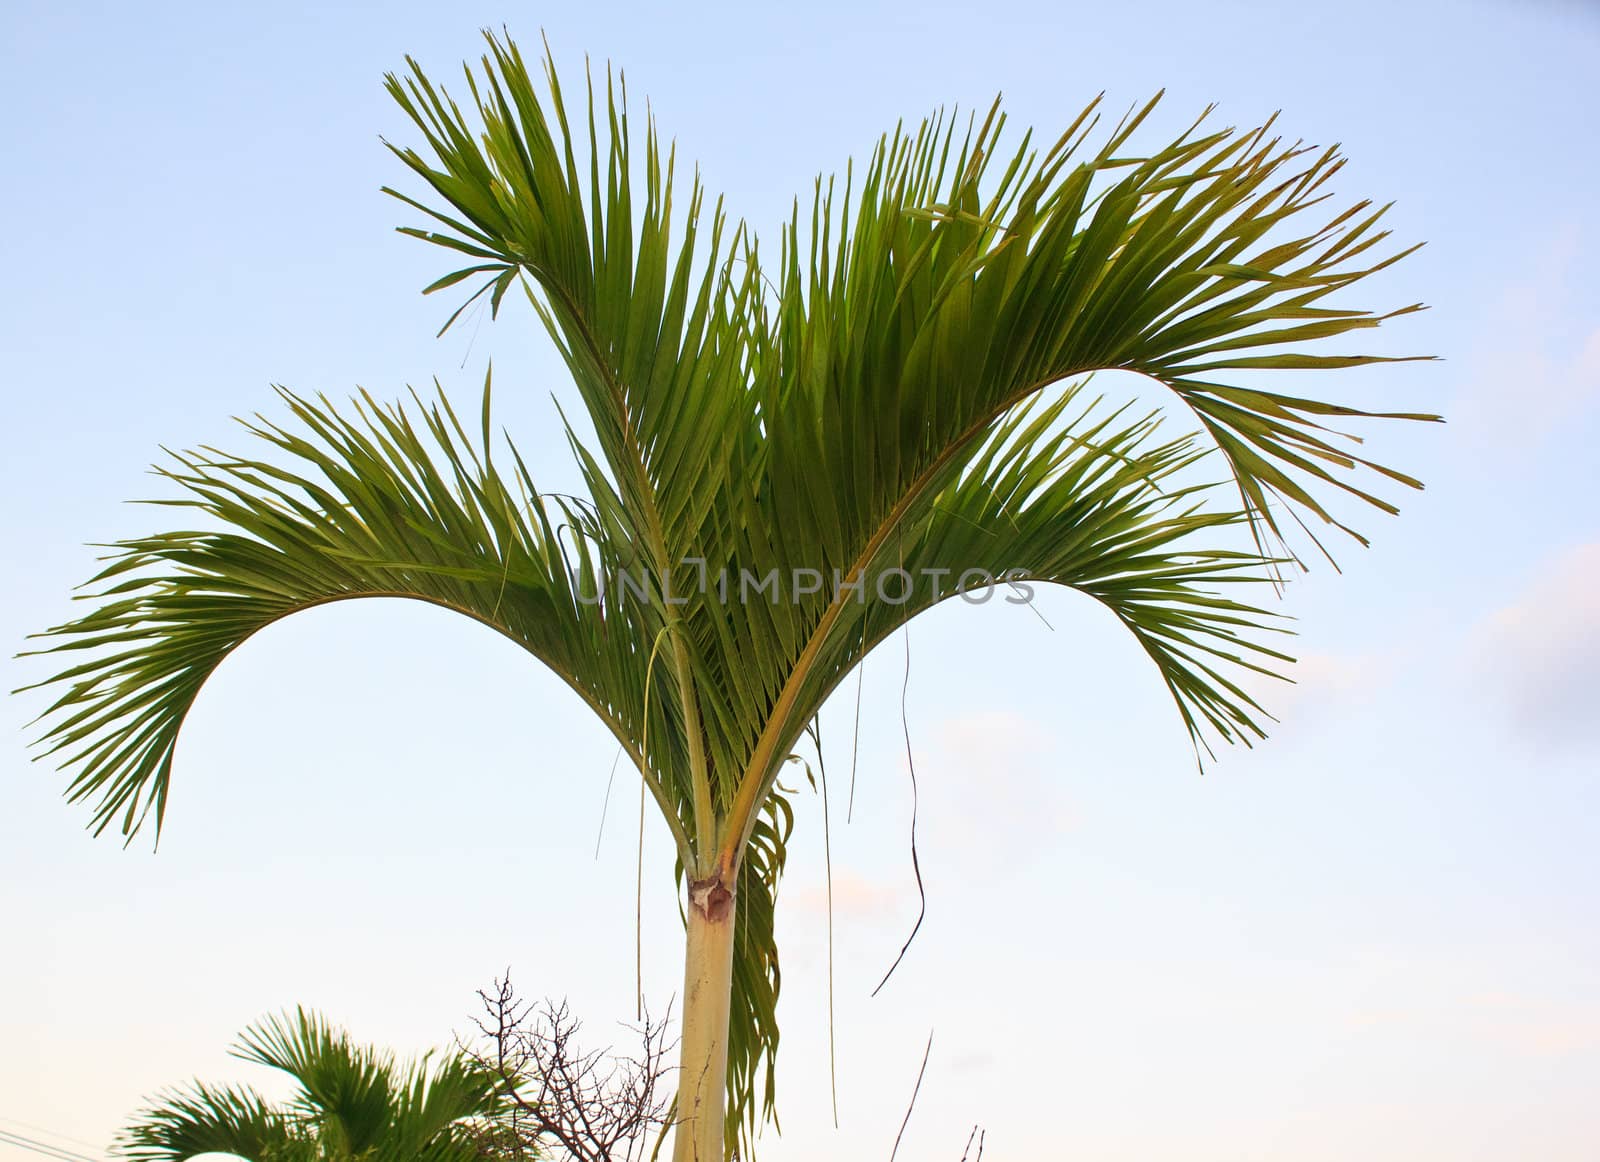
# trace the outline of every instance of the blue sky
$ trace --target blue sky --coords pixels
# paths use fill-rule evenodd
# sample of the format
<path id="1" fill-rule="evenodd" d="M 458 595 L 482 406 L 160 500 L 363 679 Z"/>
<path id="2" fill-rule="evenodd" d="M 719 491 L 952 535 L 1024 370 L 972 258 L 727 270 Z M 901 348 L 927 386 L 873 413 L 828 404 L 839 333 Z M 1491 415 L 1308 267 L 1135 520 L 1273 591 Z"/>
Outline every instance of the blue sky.
<path id="1" fill-rule="evenodd" d="M 6 430 L 0 632 L 9 643 L 63 618 L 99 542 L 152 529 L 161 512 L 120 502 L 161 492 L 144 470 L 164 445 L 241 444 L 231 416 L 276 408 L 268 386 L 392 397 L 433 380 L 470 399 L 492 355 L 500 412 L 545 481 L 573 479 L 549 397 L 567 390 L 541 330 L 525 310 L 434 340 L 444 304 L 416 293 L 441 272 L 437 255 L 391 231 L 410 218 L 377 190 L 404 177 L 377 137 L 409 138 L 378 82 L 410 52 L 440 76 L 479 50 L 478 26 L 505 22 L 526 43 L 544 28 L 565 70 L 610 57 L 710 184 L 767 236 L 818 171 L 838 170 L 896 122 L 1005 95 L 1013 123 L 1058 132 L 1097 91 L 1119 107 L 1168 89 L 1155 136 L 1216 101 L 1223 121 L 1251 125 L 1279 108 L 1284 132 L 1347 148 L 1339 196 L 1393 200 L 1397 237 L 1429 245 L 1365 291 L 1373 305 L 1432 304 L 1382 335 L 1383 348 L 1445 357 L 1317 383 L 1354 401 L 1447 414 L 1448 426 L 1370 428 L 1372 450 L 1428 481 L 1397 519 L 1365 519 L 1375 544 L 1292 586 L 1301 684 L 1272 694 L 1283 725 L 1256 751 L 1227 753 L 1201 778 L 1156 676 L 1105 616 L 1071 593 L 1041 598 L 1052 632 L 1019 607 L 943 608 L 912 626 L 908 720 L 921 781 L 928 920 L 904 967 L 876 1000 L 866 998 L 915 917 L 897 640 L 867 661 L 855 819 L 840 826 L 853 701 L 831 715 L 840 1130 L 829 1114 L 820 804 L 807 794 L 779 916 L 785 947 L 780 1137 L 763 1158 L 887 1158 L 931 1028 L 934 1048 L 902 1157 L 955 1157 L 974 1122 L 988 1128 L 988 1158 L 1437 1160 L 1592 1159 L 1600 1084 L 1600 714 L 1600 468 L 1600 242 L 1592 120 L 1600 17 L 1590 5 L 1542 3 L 1308 6 L 1246 4 L 678 7 L 475 5 L 205 7 L 21 3 L 0 36 L 6 278 L 0 288 Z M 205 689 L 183 740 L 162 851 L 90 838 L 51 769 L 27 762 L 24 725 L 39 701 L 9 698 L 0 716 L 0 1128 L 43 1127 L 95 1154 L 146 1093 L 188 1077 L 248 1078 L 224 1052 L 235 1031 L 267 1011 L 308 1003 L 374 1041 L 420 1050 L 468 1027 L 475 990 L 508 965 L 529 994 L 568 996 L 600 1043 L 633 1014 L 635 784 L 619 779 L 594 857 L 612 747 L 567 692 L 503 640 L 436 610 L 373 602 L 301 614 L 249 643 Z M 681 974 L 668 845 L 651 821 L 646 839 L 645 990 L 664 1007 Z M 14 662 L 8 689 L 42 672 Z"/>

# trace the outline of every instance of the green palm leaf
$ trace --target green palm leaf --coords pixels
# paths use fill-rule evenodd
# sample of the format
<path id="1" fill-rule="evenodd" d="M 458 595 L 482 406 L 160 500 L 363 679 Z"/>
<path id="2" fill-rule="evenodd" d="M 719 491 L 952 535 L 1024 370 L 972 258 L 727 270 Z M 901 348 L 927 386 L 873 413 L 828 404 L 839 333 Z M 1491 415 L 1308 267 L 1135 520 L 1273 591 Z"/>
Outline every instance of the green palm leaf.
<path id="1" fill-rule="evenodd" d="M 343 419 L 328 406 L 282 393 L 300 426 L 295 431 L 261 421 L 248 428 L 280 455 L 273 459 L 238 458 L 211 451 L 174 456 L 175 465 L 159 470 L 186 495 L 160 503 L 197 511 L 220 530 L 182 531 L 116 543 L 106 568 L 90 583 L 95 612 L 46 634 L 59 640 L 44 653 L 87 651 L 90 657 L 50 679 L 67 687 L 48 710 L 47 750 L 78 769 L 68 797 L 92 802 L 97 831 L 116 821 L 130 837 L 153 808 L 160 824 L 179 728 L 201 685 L 227 655 L 255 633 L 292 613 L 330 602 L 365 597 L 405 597 L 448 608 L 490 626 L 538 657 L 577 691 L 640 762 L 645 683 L 631 651 L 642 629 L 621 629 L 632 614 L 596 578 L 629 551 L 609 545 L 597 520 L 538 493 L 519 457 L 509 480 L 487 455 L 487 391 L 484 444 L 475 449 L 444 401 L 424 409 L 421 433 L 403 409 L 379 407 L 363 396 L 354 419 Z M 651 744 L 670 760 L 682 740 L 671 717 L 659 712 Z M 646 778 L 669 811 L 669 790 L 647 772 Z"/>
<path id="2" fill-rule="evenodd" d="M 393 1093 L 396 1083 L 394 1062 L 387 1056 L 352 1044 L 347 1036 L 312 1014 L 298 1009 L 293 1019 L 268 1018 L 244 1033 L 237 1054 L 242 1059 L 280 1070 L 294 1078 L 302 1090 L 294 1105 L 308 1124 L 314 1125 L 325 1149 L 334 1157 L 359 1156 L 379 1148 L 390 1134 L 394 1120 Z"/>
<path id="3" fill-rule="evenodd" d="M 175 1162 L 211 1152 L 233 1154 L 252 1161 L 271 1159 L 287 1162 L 314 1158 L 313 1145 L 295 1123 L 269 1108 L 263 1099 L 252 1091 L 210 1087 L 196 1083 L 186 1090 L 169 1093 L 159 1104 L 143 1114 L 119 1144 L 118 1153 L 137 1162 Z"/>

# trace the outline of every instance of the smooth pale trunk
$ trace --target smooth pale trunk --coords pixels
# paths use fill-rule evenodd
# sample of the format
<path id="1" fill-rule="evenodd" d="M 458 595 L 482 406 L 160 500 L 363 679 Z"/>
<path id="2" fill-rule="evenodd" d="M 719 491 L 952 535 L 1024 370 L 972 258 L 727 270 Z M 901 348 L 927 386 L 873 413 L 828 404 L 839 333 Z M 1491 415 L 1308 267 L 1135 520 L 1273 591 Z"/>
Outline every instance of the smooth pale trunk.
<path id="1" fill-rule="evenodd" d="M 691 885 L 688 918 L 683 1018 L 676 1127 L 672 1162 L 725 1162 L 724 1122 L 726 1073 L 736 905 L 735 896 L 717 881 Z"/>

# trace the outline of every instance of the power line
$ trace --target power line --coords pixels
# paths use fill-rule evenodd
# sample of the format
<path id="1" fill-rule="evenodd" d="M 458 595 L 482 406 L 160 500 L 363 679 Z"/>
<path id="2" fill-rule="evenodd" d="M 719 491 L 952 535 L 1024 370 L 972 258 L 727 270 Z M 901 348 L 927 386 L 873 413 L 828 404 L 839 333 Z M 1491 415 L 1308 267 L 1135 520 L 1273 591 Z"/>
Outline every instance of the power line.
<path id="1" fill-rule="evenodd" d="M 0 1116 L 0 1121 L 25 1131 L 30 1131 L 43 1134 L 50 1138 L 56 1138 L 78 1145 L 88 1147 L 91 1151 L 98 1152 L 101 1148 L 99 1144 L 84 1139 L 80 1139 L 36 1124 L 32 1124 L 17 1119 Z"/>
<path id="2" fill-rule="evenodd" d="M 0 1143 L 9 1144 L 51 1158 L 57 1159 L 61 1162 L 99 1162 L 98 1159 L 17 1134 L 0 1128 Z"/>
<path id="3" fill-rule="evenodd" d="M 44 1156 L 61 1160 L 65 1162 L 99 1162 L 89 1156 L 80 1154 L 0 1128 L 0 1143 L 12 1145 Z"/>

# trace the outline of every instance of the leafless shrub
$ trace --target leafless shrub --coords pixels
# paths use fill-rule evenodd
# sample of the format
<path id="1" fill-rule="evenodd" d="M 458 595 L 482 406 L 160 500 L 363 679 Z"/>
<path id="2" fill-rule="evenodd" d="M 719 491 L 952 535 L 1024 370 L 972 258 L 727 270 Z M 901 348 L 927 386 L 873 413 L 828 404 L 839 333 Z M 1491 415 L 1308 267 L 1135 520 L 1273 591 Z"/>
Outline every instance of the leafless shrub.
<path id="1" fill-rule="evenodd" d="M 553 1158 L 581 1162 L 630 1162 L 644 1158 L 648 1142 L 670 1122 L 671 1095 L 663 1083 L 667 1056 L 677 1044 L 666 1039 L 671 1016 L 656 1022 L 647 1013 L 639 1026 L 625 1026 L 638 1038 L 636 1055 L 615 1054 L 610 1048 L 585 1051 L 576 1044 L 581 1025 L 565 1001 L 524 1002 L 516 994 L 508 974 L 478 993 L 483 1014 L 473 1019 L 481 1038 L 475 1043 L 460 1042 L 460 1050 L 504 1079 L 508 1110 L 484 1129 L 481 1145 L 486 1156 L 513 1162 Z"/>

